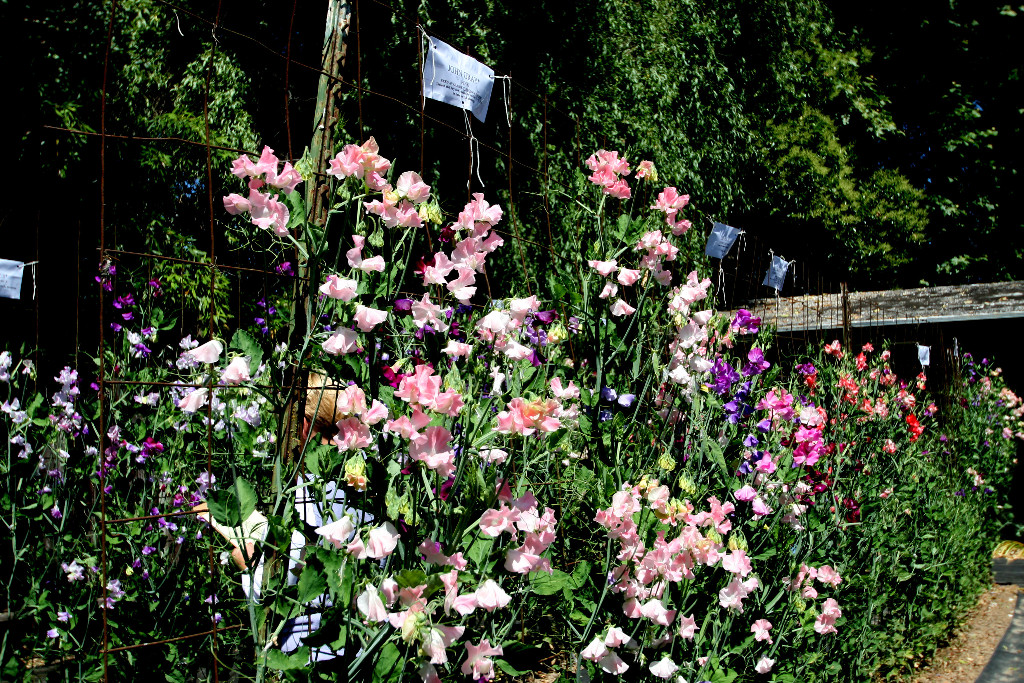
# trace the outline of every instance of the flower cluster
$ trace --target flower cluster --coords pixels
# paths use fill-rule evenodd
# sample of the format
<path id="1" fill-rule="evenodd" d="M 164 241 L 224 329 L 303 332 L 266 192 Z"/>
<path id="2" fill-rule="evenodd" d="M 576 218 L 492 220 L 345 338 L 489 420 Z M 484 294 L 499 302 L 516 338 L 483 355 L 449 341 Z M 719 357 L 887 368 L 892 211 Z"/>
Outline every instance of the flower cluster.
<path id="1" fill-rule="evenodd" d="M 229 214 L 237 215 L 249 212 L 252 224 L 264 229 L 272 229 L 279 236 L 288 236 L 289 211 L 286 205 L 278 201 L 278 194 L 262 193 L 259 188 L 267 186 L 280 190 L 285 194 L 291 194 L 302 180 L 300 174 L 287 161 L 278 173 L 279 161 L 270 147 L 265 146 L 258 161 L 254 162 L 248 155 L 241 155 L 232 163 L 232 174 L 243 180 L 249 178 L 247 185 L 250 191 L 247 198 L 235 193 L 231 193 L 223 198 L 224 205 Z"/>

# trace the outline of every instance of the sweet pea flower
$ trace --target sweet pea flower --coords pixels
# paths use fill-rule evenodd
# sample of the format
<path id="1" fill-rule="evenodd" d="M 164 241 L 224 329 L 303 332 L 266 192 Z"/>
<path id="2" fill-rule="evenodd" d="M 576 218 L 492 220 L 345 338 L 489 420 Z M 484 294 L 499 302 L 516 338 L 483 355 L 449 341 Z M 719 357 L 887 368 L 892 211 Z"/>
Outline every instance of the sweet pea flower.
<path id="1" fill-rule="evenodd" d="M 328 541 L 333 544 L 336 549 L 341 550 L 343 546 L 347 544 L 352 536 L 355 530 L 352 520 L 348 515 L 344 515 L 340 519 L 315 529 L 316 533 L 322 536 Z"/>
<path id="2" fill-rule="evenodd" d="M 453 357 L 468 357 L 472 351 L 472 346 L 469 344 L 458 342 L 454 340 L 449 340 L 448 345 L 441 352 Z"/>
<path id="3" fill-rule="evenodd" d="M 616 299 L 609 309 L 613 316 L 623 316 L 632 315 L 636 310 L 635 308 L 628 305 L 621 299 Z"/>
<path id="4" fill-rule="evenodd" d="M 695 620 L 692 615 L 690 616 L 680 617 L 679 622 L 678 635 L 682 638 L 692 640 L 696 634 L 697 626 Z"/>
<path id="5" fill-rule="evenodd" d="M 620 266 L 617 277 L 616 278 L 619 284 L 626 286 L 631 286 L 638 280 L 641 274 L 640 270 L 627 269 Z"/>
<path id="6" fill-rule="evenodd" d="M 357 335 L 352 329 L 342 328 L 333 333 L 327 340 L 323 342 L 322 347 L 326 353 L 333 355 L 342 355 L 350 353 L 358 349 L 358 340 Z"/>
<path id="7" fill-rule="evenodd" d="M 362 614 L 371 622 L 379 623 L 388 619 L 388 613 L 375 587 L 371 585 L 366 587 L 365 591 L 357 597 L 357 607 Z"/>
<path id="8" fill-rule="evenodd" d="M 203 406 L 207 404 L 207 395 L 210 391 L 204 387 L 193 391 L 179 401 L 178 406 L 184 413 L 193 413 Z"/>
<path id="9" fill-rule="evenodd" d="M 656 662 L 652 662 L 649 666 L 649 671 L 656 677 L 664 679 L 668 679 L 672 677 L 679 667 L 666 655 Z"/>
<path id="10" fill-rule="evenodd" d="M 328 276 L 326 281 L 319 289 L 319 291 L 330 298 L 342 300 L 348 302 L 356 296 L 358 284 L 357 280 L 345 279 L 336 274 Z"/>
<path id="11" fill-rule="evenodd" d="M 764 656 L 756 663 L 755 669 L 758 673 L 762 674 L 766 674 L 770 672 L 775 662 L 775 660 L 768 657 Z"/>
<path id="12" fill-rule="evenodd" d="M 749 484 L 742 487 L 742 488 L 734 492 L 734 497 L 738 500 L 746 502 L 752 501 L 757 497 L 757 493 Z"/>
<path id="13" fill-rule="evenodd" d="M 410 171 L 406 171 L 400 176 L 396 184 L 396 193 L 401 197 L 415 204 L 419 204 L 427 200 L 430 194 L 431 188 L 423 182 L 421 177 L 417 173 Z"/>
<path id="14" fill-rule="evenodd" d="M 475 595 L 477 606 L 489 612 L 503 608 L 511 601 L 511 597 L 495 582 L 490 578 L 477 588 Z"/>
<path id="15" fill-rule="evenodd" d="M 394 526 L 390 522 L 386 522 L 382 525 L 377 527 L 370 531 L 366 549 L 366 556 L 372 559 L 380 559 L 389 555 L 395 550 L 400 536 Z"/>
<path id="16" fill-rule="evenodd" d="M 608 276 L 617 269 L 617 261 L 613 259 L 608 261 L 590 260 L 588 261 L 588 265 L 596 270 L 601 276 Z"/>
<path id="17" fill-rule="evenodd" d="M 358 303 L 354 317 L 358 327 L 363 332 L 370 332 L 378 325 L 384 322 L 388 316 L 388 312 L 367 307 Z"/>
<path id="18" fill-rule="evenodd" d="M 222 379 L 229 385 L 237 385 L 251 380 L 249 369 L 249 357 L 235 357 L 225 369 L 222 375 Z"/>
<path id="19" fill-rule="evenodd" d="M 462 674 L 471 676 L 478 681 L 487 681 L 495 676 L 493 661 L 488 657 L 492 655 L 503 655 L 502 646 L 492 647 L 487 639 L 483 639 L 475 646 L 470 643 L 465 643 L 467 658 L 461 667 Z"/>
<path id="20" fill-rule="evenodd" d="M 750 630 L 754 633 L 755 641 L 766 641 L 770 644 L 772 644 L 773 640 L 769 632 L 772 627 L 772 623 L 765 619 L 759 619 L 752 624 Z"/>
<path id="21" fill-rule="evenodd" d="M 201 363 L 207 363 L 211 364 L 218 361 L 224 348 L 221 342 L 214 339 L 189 352 L 195 360 Z"/>

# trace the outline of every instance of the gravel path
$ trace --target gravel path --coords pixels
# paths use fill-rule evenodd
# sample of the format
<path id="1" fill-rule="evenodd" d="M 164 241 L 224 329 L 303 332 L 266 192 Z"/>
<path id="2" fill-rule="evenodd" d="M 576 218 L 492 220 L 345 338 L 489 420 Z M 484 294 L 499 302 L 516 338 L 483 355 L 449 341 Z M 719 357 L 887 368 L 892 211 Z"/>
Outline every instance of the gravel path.
<path id="1" fill-rule="evenodd" d="M 947 646 L 939 649 L 928 665 L 922 666 L 919 674 L 913 679 L 913 683 L 974 683 L 996 649 L 1012 619 L 1018 591 L 1018 587 L 1014 585 L 995 585 L 980 597 L 977 605 L 970 615 L 956 638 Z"/>

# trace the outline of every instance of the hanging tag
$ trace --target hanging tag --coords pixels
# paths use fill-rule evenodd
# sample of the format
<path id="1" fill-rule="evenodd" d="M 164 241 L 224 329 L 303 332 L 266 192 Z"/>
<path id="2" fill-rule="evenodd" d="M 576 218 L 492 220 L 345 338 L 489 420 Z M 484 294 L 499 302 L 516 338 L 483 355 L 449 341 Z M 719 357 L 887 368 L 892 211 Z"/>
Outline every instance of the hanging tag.
<path id="1" fill-rule="evenodd" d="M 930 346 L 917 345 L 918 356 L 919 362 L 922 368 L 926 367 L 930 365 Z"/>
<path id="2" fill-rule="evenodd" d="M 492 69 L 465 54 L 459 52 L 443 42 L 428 36 L 429 48 L 424 64 L 422 81 L 424 97 L 447 103 L 471 111 L 476 118 L 483 122 L 486 116 L 494 81 L 494 73 Z"/>
<path id="3" fill-rule="evenodd" d="M 762 284 L 774 288 L 778 293 L 783 288 L 790 263 L 778 256 L 773 256 L 773 261 L 766 275 Z"/>
<path id="4" fill-rule="evenodd" d="M 25 264 L 23 262 L 4 259 L 0 259 L 0 297 L 14 299 L 20 299 L 21 286 L 23 277 Z"/>
<path id="5" fill-rule="evenodd" d="M 705 254 L 713 258 L 724 259 L 740 234 L 741 230 L 716 222 L 706 244 Z"/>

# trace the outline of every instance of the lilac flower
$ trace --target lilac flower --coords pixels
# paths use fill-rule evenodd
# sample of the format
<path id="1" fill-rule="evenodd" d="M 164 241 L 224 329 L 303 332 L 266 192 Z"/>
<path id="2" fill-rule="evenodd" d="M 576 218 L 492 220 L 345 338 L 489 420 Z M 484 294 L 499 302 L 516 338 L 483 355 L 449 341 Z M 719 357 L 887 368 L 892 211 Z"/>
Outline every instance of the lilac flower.
<path id="1" fill-rule="evenodd" d="M 799 364 L 795 366 L 797 371 L 804 375 L 813 375 L 817 373 L 815 366 L 809 362 L 804 364 Z"/>
<path id="2" fill-rule="evenodd" d="M 58 621 L 65 623 L 69 622 L 70 618 L 70 614 L 65 611 L 59 611 L 57 614 Z"/>
<path id="3" fill-rule="evenodd" d="M 742 442 L 745 447 L 749 448 L 753 448 L 759 444 L 759 441 L 755 434 L 750 434 Z"/>
<path id="4" fill-rule="evenodd" d="M 756 425 L 757 430 L 763 433 L 767 433 L 771 428 L 771 419 L 765 418 Z"/>
<path id="5" fill-rule="evenodd" d="M 47 631 L 46 636 L 52 639 L 60 638 L 60 635 L 56 628 L 52 628 Z"/>
<path id="6" fill-rule="evenodd" d="M 153 554 L 157 549 L 154 547 L 146 545 L 142 549 L 142 554 L 146 556 Z"/>
<path id="7" fill-rule="evenodd" d="M 755 376 L 761 374 L 770 367 L 770 363 L 765 360 L 762 349 L 757 348 L 753 348 L 747 353 L 748 363 L 742 371 L 744 376 Z"/>
<path id="8" fill-rule="evenodd" d="M 51 509 L 50 513 L 53 518 L 57 520 L 62 519 L 63 515 L 58 505 L 55 504 Z"/>
<path id="9" fill-rule="evenodd" d="M 748 309 L 739 309 L 731 323 L 731 328 L 740 333 L 757 333 L 761 322 L 761 318 L 753 316 Z"/>
<path id="10" fill-rule="evenodd" d="M 542 324 L 550 324 L 557 319 L 557 313 L 553 310 L 549 310 L 547 311 L 541 311 L 533 314 L 533 317 Z"/>
<path id="11" fill-rule="evenodd" d="M 618 396 L 617 392 L 613 389 L 606 386 L 601 389 L 600 394 L 602 400 L 606 402 L 612 402 L 616 400 Z"/>
<path id="12" fill-rule="evenodd" d="M 636 398 L 635 394 L 623 394 L 618 397 L 616 401 L 621 407 L 625 408 L 629 408 L 635 402 Z"/>
<path id="13" fill-rule="evenodd" d="M 710 389 L 723 396 L 731 390 L 733 384 L 740 379 L 740 376 L 732 366 L 722 358 L 717 358 L 711 369 L 712 375 L 711 381 L 708 385 Z"/>

